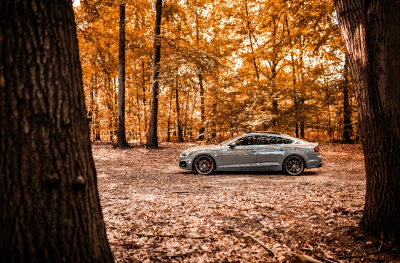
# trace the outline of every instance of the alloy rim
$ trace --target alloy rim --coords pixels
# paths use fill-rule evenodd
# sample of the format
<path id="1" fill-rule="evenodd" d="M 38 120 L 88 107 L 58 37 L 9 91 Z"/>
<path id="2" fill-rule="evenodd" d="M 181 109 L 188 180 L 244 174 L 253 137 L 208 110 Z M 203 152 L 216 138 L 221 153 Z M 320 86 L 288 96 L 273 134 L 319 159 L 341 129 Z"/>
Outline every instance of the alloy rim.
<path id="1" fill-rule="evenodd" d="M 303 161 L 299 158 L 293 157 L 287 161 L 286 164 L 286 169 L 289 174 L 293 175 L 297 175 L 301 173 L 304 167 Z"/>
<path id="2" fill-rule="evenodd" d="M 213 163 L 211 159 L 208 157 L 202 157 L 197 160 L 195 166 L 196 164 L 196 169 L 199 173 L 204 174 L 206 174 L 212 171 L 213 167 Z"/>

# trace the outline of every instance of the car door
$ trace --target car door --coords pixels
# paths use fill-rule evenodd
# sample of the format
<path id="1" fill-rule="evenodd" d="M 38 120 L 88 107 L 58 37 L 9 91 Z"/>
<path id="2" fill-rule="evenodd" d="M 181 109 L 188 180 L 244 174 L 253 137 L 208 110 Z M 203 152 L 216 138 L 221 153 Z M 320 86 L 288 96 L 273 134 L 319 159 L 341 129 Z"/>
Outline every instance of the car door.
<path id="1" fill-rule="evenodd" d="M 256 146 L 253 142 L 254 140 L 252 136 L 246 136 L 238 138 L 231 146 L 226 146 L 226 148 L 222 150 L 222 159 L 223 165 L 220 167 L 224 169 L 241 170 L 250 169 L 256 166 L 257 158 L 257 153 Z"/>
<path id="2" fill-rule="evenodd" d="M 263 135 L 258 139 L 257 152 L 257 162 L 259 166 L 279 169 L 281 166 L 286 153 L 286 150 L 280 142 L 280 138 L 278 136 L 268 135 Z"/>

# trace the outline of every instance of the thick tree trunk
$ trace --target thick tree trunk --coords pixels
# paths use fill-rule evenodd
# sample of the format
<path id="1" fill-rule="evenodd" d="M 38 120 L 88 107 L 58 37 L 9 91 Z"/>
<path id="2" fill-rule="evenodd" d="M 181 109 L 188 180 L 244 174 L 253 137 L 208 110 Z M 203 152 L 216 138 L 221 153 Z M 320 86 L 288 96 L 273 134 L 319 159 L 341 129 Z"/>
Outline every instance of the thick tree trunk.
<path id="1" fill-rule="evenodd" d="M 120 10 L 119 33 L 119 45 L 118 78 L 118 109 L 117 130 L 117 147 L 124 148 L 129 146 L 126 140 L 125 121 L 125 5 L 123 2 L 120 6 Z"/>
<path id="2" fill-rule="evenodd" d="M 161 28 L 162 6 L 162 0 L 156 0 L 156 13 L 154 34 L 153 53 L 153 65 L 152 88 L 152 93 L 151 98 L 149 127 L 146 146 L 149 148 L 158 148 L 157 124 L 158 114 L 158 102 L 159 84 L 158 80 L 159 70 L 159 64 L 161 56 L 161 41 L 160 37 L 161 33 Z"/>
<path id="3" fill-rule="evenodd" d="M 349 82 L 348 67 L 349 69 L 348 63 L 348 59 L 346 55 L 343 76 L 343 125 L 344 123 L 343 130 L 343 138 L 344 142 L 349 143 L 353 140 L 351 138 L 353 129 L 351 122 L 351 108 L 349 96 Z"/>
<path id="4" fill-rule="evenodd" d="M 399 48 L 400 38 L 400 3 L 395 1 L 336 0 L 335 4 L 339 19 L 341 33 L 345 43 L 346 52 L 349 57 L 350 68 L 357 95 L 360 126 L 360 133 L 364 151 L 366 175 L 366 197 L 363 217 L 360 224 L 362 230 L 386 240 L 390 239 L 399 242 L 400 236 L 400 127 L 400 56 Z"/>
<path id="5" fill-rule="evenodd" d="M 0 262 L 112 262 L 113 258 L 107 239 L 98 195 L 96 173 L 92 156 L 83 90 L 82 77 L 72 4 L 71 0 L 44 1 L 14 0 L 2 0 L 0 6 L 0 192 Z"/>

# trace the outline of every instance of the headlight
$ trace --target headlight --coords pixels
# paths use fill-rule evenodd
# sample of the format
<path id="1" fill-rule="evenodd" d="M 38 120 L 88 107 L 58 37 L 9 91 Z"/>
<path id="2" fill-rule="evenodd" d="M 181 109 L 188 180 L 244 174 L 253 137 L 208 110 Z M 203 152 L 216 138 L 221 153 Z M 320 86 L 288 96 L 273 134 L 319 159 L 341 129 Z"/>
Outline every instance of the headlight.
<path id="1" fill-rule="evenodd" d="M 185 152 L 181 152 L 180 155 L 181 157 L 190 156 L 191 152 L 189 152 L 183 151 Z"/>

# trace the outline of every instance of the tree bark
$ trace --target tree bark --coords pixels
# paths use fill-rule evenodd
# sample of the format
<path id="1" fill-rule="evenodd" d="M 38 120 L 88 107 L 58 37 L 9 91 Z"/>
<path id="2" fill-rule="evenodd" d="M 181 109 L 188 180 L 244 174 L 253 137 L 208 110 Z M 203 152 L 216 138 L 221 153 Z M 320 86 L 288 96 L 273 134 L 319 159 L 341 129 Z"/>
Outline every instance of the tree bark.
<path id="1" fill-rule="evenodd" d="M 184 142 L 183 129 L 182 121 L 181 118 L 181 114 L 179 98 L 179 85 L 178 81 L 176 81 L 175 94 L 176 109 L 177 119 L 177 139 L 178 143 Z"/>
<path id="2" fill-rule="evenodd" d="M 366 174 L 366 195 L 364 213 L 360 223 L 361 229 L 384 240 L 390 240 L 398 242 L 400 238 L 400 179 L 399 175 L 400 167 L 400 56 L 399 48 L 400 38 L 400 3 L 396 1 L 335 0 L 335 5 L 339 20 L 341 32 L 345 45 L 345 49 L 349 59 L 351 73 L 355 87 L 358 106 L 361 139 L 363 146 Z"/>
<path id="3" fill-rule="evenodd" d="M 198 140 L 204 140 L 205 138 L 205 134 L 206 130 L 205 127 L 206 123 L 205 108 L 205 101 L 203 80 L 203 76 L 201 72 L 199 73 L 198 74 L 200 93 L 199 91 L 200 98 L 200 107 L 201 123 L 201 127 L 199 131 L 199 135 Z"/>
<path id="4" fill-rule="evenodd" d="M 259 83 L 260 79 L 260 75 L 257 63 L 256 58 L 257 57 L 255 53 L 254 48 L 252 34 L 251 23 L 249 17 L 250 15 L 248 9 L 248 4 L 247 0 L 245 0 L 245 4 L 246 20 L 247 33 L 248 33 L 249 40 L 251 52 L 251 59 L 255 70 L 257 83 Z"/>
<path id="5" fill-rule="evenodd" d="M 169 99 L 169 103 L 167 119 L 167 137 L 166 141 L 169 142 L 171 141 L 171 121 L 172 107 L 172 103 L 174 91 L 174 89 L 171 89 Z"/>
<path id="6" fill-rule="evenodd" d="M 158 112 L 158 102 L 159 84 L 158 80 L 159 70 L 159 64 L 161 56 L 161 28 L 162 6 L 162 0 L 156 0 L 156 8 L 155 15 L 156 13 L 154 33 L 153 54 L 153 66 L 152 87 L 150 116 L 149 125 L 149 129 L 148 133 L 146 146 L 149 148 L 158 148 L 157 126 Z"/>
<path id="7" fill-rule="evenodd" d="M 129 146 L 126 139 L 125 122 L 125 3 L 120 3 L 120 10 L 119 33 L 119 45 L 118 78 L 118 108 L 117 131 L 117 144 L 116 146 L 120 148 L 124 148 Z"/>
<path id="8" fill-rule="evenodd" d="M 349 82 L 348 67 L 349 69 L 348 63 L 348 59 L 346 55 L 345 62 L 343 76 L 343 139 L 345 143 L 351 143 L 352 139 L 351 139 L 353 128 L 351 122 L 351 108 L 349 96 L 349 86 L 350 88 Z"/>
<path id="9" fill-rule="evenodd" d="M 145 68 L 145 63 L 143 59 L 141 61 L 141 76 L 142 94 L 142 98 L 143 116 L 144 121 L 143 126 L 144 126 L 143 131 L 144 133 L 147 126 L 147 110 L 146 91 L 146 87 Z M 140 131 L 140 144 L 142 144 L 142 140 L 141 133 L 142 135 L 141 129 L 142 129 L 140 125 L 139 127 Z M 140 108 L 140 104 L 138 104 L 139 106 L 139 110 Z"/>
<path id="10" fill-rule="evenodd" d="M 82 80 L 82 72 L 79 59 L 75 20 L 71 0 L 44 1 L 12 0 L 2 0 L 0 6 L 0 185 L 0 262 L 113 262 L 113 257 L 107 240 L 97 187 L 96 171 L 92 157 Z"/>
<path id="11" fill-rule="evenodd" d="M 199 65 L 198 71 L 197 75 L 198 75 L 199 84 L 200 104 L 201 123 L 201 127 L 199 131 L 198 141 L 199 140 L 204 140 L 205 136 L 204 137 L 205 131 L 205 124 L 206 120 L 205 113 L 205 99 L 204 94 L 205 92 L 203 82 L 203 71 L 201 66 Z M 196 9 L 195 13 L 196 21 L 196 44 L 199 48 L 200 40 L 199 27 L 198 14 Z"/>

